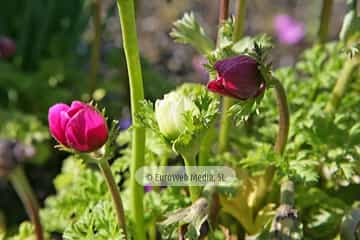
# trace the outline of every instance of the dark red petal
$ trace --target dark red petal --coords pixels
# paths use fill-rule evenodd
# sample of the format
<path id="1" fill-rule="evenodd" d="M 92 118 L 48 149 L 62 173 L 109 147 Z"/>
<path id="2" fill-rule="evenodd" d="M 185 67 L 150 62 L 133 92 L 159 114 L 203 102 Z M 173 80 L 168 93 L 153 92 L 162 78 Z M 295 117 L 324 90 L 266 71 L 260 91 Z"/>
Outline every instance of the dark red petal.
<path id="1" fill-rule="evenodd" d="M 258 92 L 260 83 L 263 81 L 261 75 L 260 71 L 258 69 L 258 65 L 255 59 L 247 56 L 238 56 L 231 58 L 225 59 L 216 63 L 215 67 L 219 75 L 223 80 L 222 84 L 224 89 L 229 93 L 239 99 L 247 99 L 255 96 Z"/>
<path id="2" fill-rule="evenodd" d="M 207 86 L 208 90 L 221 95 L 231 97 L 238 99 L 243 99 L 241 98 L 240 98 L 236 95 L 237 94 L 227 90 L 222 84 L 223 81 L 222 78 L 219 78 L 215 80 L 209 82 Z"/>
<path id="3" fill-rule="evenodd" d="M 242 55 L 240 56 L 238 56 L 221 60 L 215 63 L 214 67 L 216 71 L 217 71 L 219 75 L 225 77 L 226 73 L 230 70 L 237 69 L 239 65 L 246 64 L 257 64 L 256 60 L 248 56 Z"/>
<path id="4" fill-rule="evenodd" d="M 216 93 L 221 94 L 225 94 L 226 92 L 223 85 L 222 86 L 222 82 L 221 78 L 218 78 L 218 79 L 210 81 L 207 85 L 208 90 L 209 90 Z"/>

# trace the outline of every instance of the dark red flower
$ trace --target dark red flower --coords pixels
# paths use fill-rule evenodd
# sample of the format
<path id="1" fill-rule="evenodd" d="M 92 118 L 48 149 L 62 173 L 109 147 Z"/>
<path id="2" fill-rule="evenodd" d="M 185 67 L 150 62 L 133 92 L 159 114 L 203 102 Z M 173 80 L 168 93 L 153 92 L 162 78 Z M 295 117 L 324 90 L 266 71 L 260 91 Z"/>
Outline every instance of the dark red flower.
<path id="1" fill-rule="evenodd" d="M 229 58 L 216 62 L 214 66 L 218 74 L 216 79 L 209 82 L 207 87 L 211 91 L 219 94 L 225 96 L 227 96 L 242 100 L 246 100 L 250 98 L 256 97 L 264 93 L 265 87 L 265 82 L 258 68 L 258 64 L 256 60 L 248 56 L 242 55 L 238 56 Z"/>
<path id="2" fill-rule="evenodd" d="M 16 50 L 16 45 L 13 40 L 7 37 L 0 37 L 0 58 L 2 58 L 6 59 L 11 57 L 15 54 Z"/>

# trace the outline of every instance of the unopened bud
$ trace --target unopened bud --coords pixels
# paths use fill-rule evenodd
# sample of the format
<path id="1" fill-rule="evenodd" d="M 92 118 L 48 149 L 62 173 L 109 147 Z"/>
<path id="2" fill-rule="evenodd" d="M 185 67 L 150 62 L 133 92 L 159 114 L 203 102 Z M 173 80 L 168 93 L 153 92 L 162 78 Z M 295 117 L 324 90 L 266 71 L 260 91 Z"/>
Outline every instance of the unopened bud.
<path id="1" fill-rule="evenodd" d="M 195 114 L 199 112 L 199 110 L 195 104 L 187 97 L 176 92 L 172 92 L 165 95 L 163 99 L 156 101 L 155 108 L 155 116 L 159 126 L 160 131 L 164 136 L 170 140 L 175 140 L 186 128 L 186 120 L 184 115 L 186 111 L 190 111 Z"/>
<path id="2" fill-rule="evenodd" d="M 35 155 L 35 149 L 31 146 L 24 145 L 16 141 L 12 140 L 10 140 L 0 139 L 0 176 L 5 176 L 9 175 L 12 170 L 20 163 L 24 161 L 26 159 L 31 157 Z"/>

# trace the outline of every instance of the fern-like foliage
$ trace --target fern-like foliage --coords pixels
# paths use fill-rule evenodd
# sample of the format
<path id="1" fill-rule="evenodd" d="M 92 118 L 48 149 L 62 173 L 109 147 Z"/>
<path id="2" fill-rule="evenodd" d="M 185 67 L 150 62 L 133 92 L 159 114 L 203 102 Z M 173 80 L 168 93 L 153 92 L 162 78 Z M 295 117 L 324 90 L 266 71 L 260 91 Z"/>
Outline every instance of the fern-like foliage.
<path id="1" fill-rule="evenodd" d="M 94 206 L 106 195 L 107 191 L 106 185 L 100 173 L 96 170 L 88 168 L 78 159 L 71 157 L 65 160 L 62 173 L 55 178 L 55 187 L 57 191 L 57 195 L 48 197 L 45 202 L 45 207 L 41 211 L 41 217 L 43 221 L 45 229 L 50 232 L 63 232 L 65 228 L 74 223 L 79 219 L 86 210 Z"/>
<path id="2" fill-rule="evenodd" d="M 99 201 L 94 207 L 89 207 L 75 223 L 68 226 L 65 230 L 63 237 L 66 240 L 81 240 L 85 239 L 102 240 L 124 240 L 125 238 L 121 230 L 118 226 L 115 214 L 112 203 L 110 199 L 108 199 Z"/>

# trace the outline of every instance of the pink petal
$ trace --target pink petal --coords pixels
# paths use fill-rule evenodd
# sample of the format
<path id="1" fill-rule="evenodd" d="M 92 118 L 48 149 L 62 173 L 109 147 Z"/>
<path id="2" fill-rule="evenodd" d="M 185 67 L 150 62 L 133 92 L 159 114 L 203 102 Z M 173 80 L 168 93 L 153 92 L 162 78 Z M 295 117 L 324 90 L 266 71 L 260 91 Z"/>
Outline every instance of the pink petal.
<path id="1" fill-rule="evenodd" d="M 82 109 L 74 115 L 68 123 L 65 133 L 66 139 L 70 147 L 82 152 L 88 152 L 93 151 L 97 149 L 103 145 L 106 141 L 108 136 L 108 131 L 106 123 L 104 118 L 95 110 L 89 107 L 85 108 L 87 109 Z"/>
<path id="2" fill-rule="evenodd" d="M 281 31 L 285 30 L 290 26 L 292 25 L 293 21 L 291 17 L 287 15 L 283 14 L 276 16 L 274 22 L 274 26 L 276 30 L 277 31 Z"/>
<path id="3" fill-rule="evenodd" d="M 103 123 L 99 125 L 96 127 L 88 129 L 87 134 L 88 144 L 90 147 L 90 149 L 97 149 L 101 147 L 101 146 L 105 144 L 108 137 L 108 130 L 107 126 L 103 121 Z"/>
<path id="4" fill-rule="evenodd" d="M 91 107 L 87 104 L 80 101 L 73 101 L 68 111 L 68 115 L 71 117 L 73 116 L 79 111 L 85 108 L 89 108 Z"/>
<path id="5" fill-rule="evenodd" d="M 67 123 L 69 119 L 66 115 L 64 115 L 69 108 L 69 106 L 65 104 L 61 103 L 58 103 L 49 108 L 48 115 L 48 120 L 50 132 L 53 137 L 60 143 L 66 146 L 67 146 L 65 134 L 65 128 Z"/>
<path id="6" fill-rule="evenodd" d="M 69 121 L 65 130 L 65 134 L 66 140 L 69 146 L 72 148 L 81 152 L 85 152 L 88 150 L 88 146 L 86 145 L 85 130 L 86 126 L 84 125 L 86 124 L 84 120 L 85 110 L 81 110 L 75 114 Z"/>

